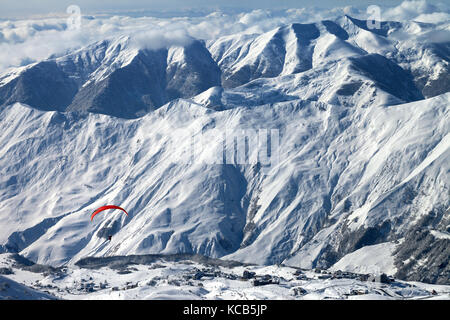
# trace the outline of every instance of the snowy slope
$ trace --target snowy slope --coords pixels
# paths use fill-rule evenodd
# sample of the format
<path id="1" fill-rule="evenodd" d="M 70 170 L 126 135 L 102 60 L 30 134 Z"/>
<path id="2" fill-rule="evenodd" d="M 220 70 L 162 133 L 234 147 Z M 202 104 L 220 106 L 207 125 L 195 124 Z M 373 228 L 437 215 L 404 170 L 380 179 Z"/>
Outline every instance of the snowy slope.
<path id="1" fill-rule="evenodd" d="M 223 70 L 222 81 L 224 87 L 234 87 L 248 82 L 251 80 L 262 77 L 272 77 L 285 74 L 290 74 L 304 71 L 310 69 L 312 65 L 312 57 L 313 47 L 310 42 L 319 37 L 320 33 L 319 29 L 313 24 L 293 24 L 288 26 L 278 28 L 261 35 L 250 36 L 246 35 L 230 36 L 221 38 L 210 44 L 209 48 L 213 57 L 218 63 L 219 67 Z"/>
<path id="2" fill-rule="evenodd" d="M 346 255 L 333 265 L 329 270 L 333 271 L 340 270 L 358 273 L 380 274 L 384 273 L 388 275 L 394 275 L 397 271 L 395 266 L 393 254 L 396 246 L 395 243 L 387 242 L 369 246 L 365 246 L 353 252 Z"/>
<path id="3" fill-rule="evenodd" d="M 25 284 L 36 292 L 41 289 L 47 291 L 59 299 L 80 300 L 134 300 L 138 299 L 165 300 L 169 299 L 186 300 L 255 300 L 272 299 L 295 300 L 319 300 L 324 299 L 347 300 L 384 300 L 449 299 L 450 286 L 434 285 L 396 280 L 391 278 L 385 279 L 381 282 L 377 279 L 372 279 L 369 275 L 342 271 L 304 270 L 283 266 L 227 265 L 222 261 L 203 259 L 203 263 L 197 257 L 147 256 L 117 256 L 110 260 L 103 258 L 82 260 L 75 265 L 51 272 L 32 271 L 14 262 L 9 255 L 3 253 L 0 257 L 0 265 L 10 270 L 10 274 L 0 278 L 0 287 L 3 283 L 14 283 L 23 288 Z M 27 296 L 15 295 L 7 296 L 12 299 L 23 299 Z"/>
<path id="4" fill-rule="evenodd" d="M 17 282 L 9 279 L 6 277 L 0 275 L 0 300 L 53 300 L 57 299 L 57 298 L 49 294 L 44 293 L 37 290 L 32 289 Z"/>
<path id="5" fill-rule="evenodd" d="M 41 263 L 58 264 L 90 255 L 104 254 L 195 252 L 213 256 L 221 256 L 232 253 L 231 258 L 266 263 L 279 262 L 293 254 L 290 260 L 311 267 L 324 252 L 312 246 L 319 239 L 320 246 L 333 245 L 333 237 L 324 236 L 332 230 L 334 236 L 343 235 L 337 231 L 345 225 L 352 230 L 375 226 L 386 220 L 385 207 L 389 208 L 391 228 L 400 232 L 413 223 L 416 218 L 448 200 L 445 191 L 448 178 L 441 168 L 448 156 L 448 94 L 429 100 L 387 108 L 347 109 L 311 102 L 294 101 L 249 109 L 237 108 L 217 113 L 187 101 L 172 103 L 151 114 L 136 120 L 122 120 L 95 114 L 82 115 L 41 112 L 18 105 L 7 107 L 2 113 L 2 122 L 9 125 L 2 143 L 3 177 L 2 211 L 9 212 L 4 225 L 2 242 L 16 248 L 30 258 Z M 178 150 L 189 150 L 191 141 L 185 133 L 208 134 L 208 129 L 221 132 L 243 128 L 278 128 L 280 135 L 279 163 L 270 168 L 266 176 L 252 164 L 205 164 L 198 160 L 188 164 L 185 157 L 174 156 Z M 119 203 L 131 213 L 129 220 L 123 215 L 108 215 L 91 223 L 88 218 L 90 211 L 105 203 Z M 212 142 L 198 157 L 216 157 L 221 139 Z M 115 233 L 111 243 L 96 235 L 103 227 L 113 228 Z M 426 166 L 428 155 L 437 158 Z M 21 234 L 30 238 L 16 243 Z M 28 229 L 25 233 L 11 236 L 14 232 Z M 417 191 L 411 196 L 408 192 L 412 187 Z M 250 215 L 252 202 L 257 209 Z M 409 177 L 417 168 L 421 169 L 413 177 Z M 412 197 L 407 201 L 401 201 L 406 195 Z"/>

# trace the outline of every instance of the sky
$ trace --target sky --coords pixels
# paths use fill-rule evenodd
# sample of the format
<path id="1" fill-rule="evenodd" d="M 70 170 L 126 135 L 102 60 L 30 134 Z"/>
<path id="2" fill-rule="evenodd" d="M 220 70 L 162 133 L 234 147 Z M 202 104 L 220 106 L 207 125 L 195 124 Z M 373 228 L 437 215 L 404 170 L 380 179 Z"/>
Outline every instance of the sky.
<path id="1" fill-rule="evenodd" d="M 197 11 L 240 10 L 294 8 L 311 7 L 328 8 L 347 6 L 366 7 L 370 5 L 389 6 L 394 6 L 400 4 L 403 0 L 130 0 L 126 1 L 112 0 L 6 0 L 0 0 L 0 18 L 5 19 L 25 18 L 31 16 L 36 16 L 53 15 L 65 13 L 66 9 L 71 5 L 77 5 L 81 10 L 83 14 L 105 13 L 116 12 L 130 12 L 139 10 L 158 11 Z M 446 2 L 450 0 L 428 0 L 427 2 L 431 4 Z"/>

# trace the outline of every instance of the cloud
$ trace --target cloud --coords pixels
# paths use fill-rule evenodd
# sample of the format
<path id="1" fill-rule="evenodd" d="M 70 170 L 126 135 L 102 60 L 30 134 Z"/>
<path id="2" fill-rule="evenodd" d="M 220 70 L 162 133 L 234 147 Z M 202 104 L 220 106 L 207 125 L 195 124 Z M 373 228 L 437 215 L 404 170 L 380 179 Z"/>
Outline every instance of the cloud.
<path id="1" fill-rule="evenodd" d="M 23 21 L 5 22 L 0 24 L 0 32 L 3 36 L 0 39 L 0 71 L 11 66 L 20 66 L 35 61 L 45 59 L 51 55 L 56 53 L 63 52 L 68 49 L 79 47 L 90 42 L 93 37 L 88 35 L 84 35 L 80 32 L 68 30 L 66 22 L 60 19 L 58 20 L 51 19 L 44 21 Z"/>
<path id="2" fill-rule="evenodd" d="M 408 1 L 404 1 L 399 5 L 395 7 L 386 9 L 382 11 L 382 16 L 383 20 L 408 21 L 420 21 L 416 18 L 423 17 L 420 19 L 425 19 L 433 17 L 438 17 L 441 19 L 445 17 L 445 13 L 441 9 L 425 0 L 410 0 Z M 445 21 L 444 19 L 439 21 L 431 21 L 435 23 Z M 448 14 L 447 19 L 448 21 Z"/>
<path id="3" fill-rule="evenodd" d="M 432 12 L 434 13 L 425 14 L 421 14 L 415 18 L 414 17 L 414 21 L 422 22 L 427 23 L 441 23 L 445 22 L 450 21 L 450 14 L 445 12 Z"/>
<path id="4" fill-rule="evenodd" d="M 430 43 L 440 43 L 447 42 L 448 44 L 450 37 L 450 30 L 431 30 L 429 31 L 424 33 L 420 35 L 417 39 L 418 41 Z"/>
<path id="5" fill-rule="evenodd" d="M 191 43 L 195 39 L 187 34 L 186 30 L 182 29 L 167 30 L 167 29 L 156 28 L 151 30 L 141 32 L 132 36 L 131 39 L 131 45 L 132 45 L 138 48 L 143 48 L 153 50 L 164 48 L 168 48 L 172 46 L 186 46 Z"/>

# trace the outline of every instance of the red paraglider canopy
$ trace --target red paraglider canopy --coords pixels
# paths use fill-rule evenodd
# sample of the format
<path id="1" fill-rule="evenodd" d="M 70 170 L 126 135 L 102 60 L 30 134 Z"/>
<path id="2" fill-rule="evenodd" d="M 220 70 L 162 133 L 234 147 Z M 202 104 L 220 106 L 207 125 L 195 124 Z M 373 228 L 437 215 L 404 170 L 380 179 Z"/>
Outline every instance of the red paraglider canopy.
<path id="1" fill-rule="evenodd" d="M 125 209 L 122 208 L 118 206 L 112 205 L 106 205 L 97 209 L 92 213 L 91 217 L 91 221 L 92 221 L 95 215 L 102 211 L 110 209 L 117 209 L 121 210 L 127 214 L 128 217 L 128 214 Z"/>

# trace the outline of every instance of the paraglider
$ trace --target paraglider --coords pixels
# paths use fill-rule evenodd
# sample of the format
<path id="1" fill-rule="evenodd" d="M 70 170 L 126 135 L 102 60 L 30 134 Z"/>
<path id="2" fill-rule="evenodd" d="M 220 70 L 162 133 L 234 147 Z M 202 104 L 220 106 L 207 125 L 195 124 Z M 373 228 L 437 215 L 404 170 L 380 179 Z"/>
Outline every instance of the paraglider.
<path id="1" fill-rule="evenodd" d="M 108 205 L 100 207 L 93 212 L 91 216 L 91 221 L 93 220 L 94 216 L 101 212 L 105 210 L 112 209 L 118 209 L 123 211 L 128 217 L 128 214 L 126 210 L 118 206 L 112 205 Z"/>
<path id="2" fill-rule="evenodd" d="M 126 210 L 118 206 L 112 205 L 106 205 L 101 207 L 100 207 L 93 212 L 91 216 L 91 221 L 93 220 L 94 216 L 101 212 L 105 210 L 112 209 L 118 209 L 122 211 L 128 216 L 128 214 Z M 111 241 L 112 237 L 112 235 L 108 235 L 108 240 Z"/>

